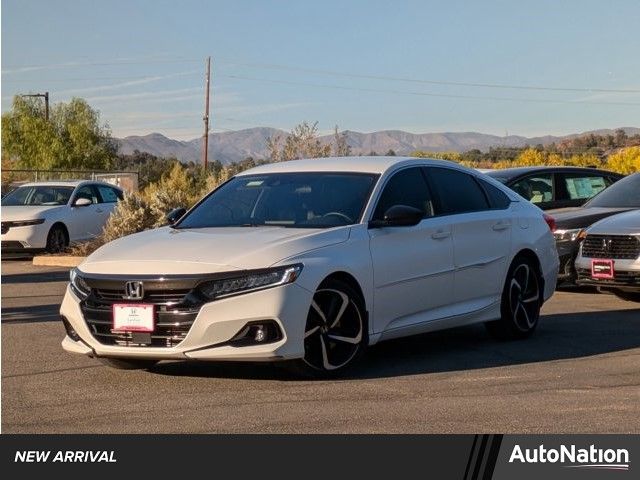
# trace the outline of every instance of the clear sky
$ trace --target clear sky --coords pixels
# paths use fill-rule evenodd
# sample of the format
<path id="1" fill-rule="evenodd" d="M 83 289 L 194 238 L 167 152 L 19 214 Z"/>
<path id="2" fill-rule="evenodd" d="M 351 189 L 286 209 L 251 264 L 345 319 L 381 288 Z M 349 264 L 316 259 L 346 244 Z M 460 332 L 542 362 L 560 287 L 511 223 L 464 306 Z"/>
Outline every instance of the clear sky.
<path id="1" fill-rule="evenodd" d="M 319 122 L 320 129 L 327 132 L 337 124 L 342 129 L 365 131 L 400 129 L 413 132 L 472 131 L 505 135 L 563 134 L 594 129 L 640 125 L 640 2 L 636 0 L 411 1 L 407 0 L 380 1 L 176 0 L 3 0 L 2 5 L 2 111 L 9 109 L 13 94 L 49 90 L 53 102 L 69 100 L 73 96 L 84 97 L 101 112 L 116 136 L 159 132 L 173 138 L 190 139 L 202 134 L 204 57 L 213 56 L 212 131 L 264 126 L 288 129 L 303 120 Z"/>

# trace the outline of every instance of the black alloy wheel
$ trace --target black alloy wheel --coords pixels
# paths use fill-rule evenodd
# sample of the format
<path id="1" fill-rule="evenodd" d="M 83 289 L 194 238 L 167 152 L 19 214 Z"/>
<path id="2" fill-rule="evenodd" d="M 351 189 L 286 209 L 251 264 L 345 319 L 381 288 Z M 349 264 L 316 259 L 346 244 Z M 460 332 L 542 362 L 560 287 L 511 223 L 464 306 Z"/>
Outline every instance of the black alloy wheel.
<path id="1" fill-rule="evenodd" d="M 501 339 L 511 339 L 526 338 L 534 332 L 538 324 L 542 302 L 542 296 L 540 276 L 537 265 L 529 258 L 524 256 L 519 256 L 514 261 L 509 269 L 502 294 L 501 307 L 501 319 L 485 323 L 490 334 Z"/>
<path id="2" fill-rule="evenodd" d="M 305 354 L 304 359 L 296 363 L 306 375 L 326 377 L 339 375 L 354 363 L 360 356 L 366 347 L 368 340 L 366 315 L 363 301 L 358 293 L 348 285 L 336 280 L 328 280 L 321 285 L 314 295 L 307 319 L 304 337 L 304 344 Z"/>

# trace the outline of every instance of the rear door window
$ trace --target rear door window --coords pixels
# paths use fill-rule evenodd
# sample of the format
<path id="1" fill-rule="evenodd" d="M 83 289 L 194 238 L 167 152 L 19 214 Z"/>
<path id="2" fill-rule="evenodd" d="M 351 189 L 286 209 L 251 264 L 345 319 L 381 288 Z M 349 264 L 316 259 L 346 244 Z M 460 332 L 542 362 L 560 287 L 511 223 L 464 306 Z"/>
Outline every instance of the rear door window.
<path id="1" fill-rule="evenodd" d="M 116 190 L 108 186 L 98 185 L 97 188 L 99 192 L 102 202 L 100 203 L 115 203 L 119 200 L 119 196 L 117 195 Z"/>
<path id="2" fill-rule="evenodd" d="M 473 176 L 458 170 L 436 167 L 427 167 L 426 170 L 439 201 L 437 205 L 437 214 L 444 215 L 489 210 L 490 208 L 486 195 L 478 183 Z"/>
<path id="3" fill-rule="evenodd" d="M 510 206 L 511 202 L 510 198 L 503 192 L 498 188 L 488 182 L 484 180 L 478 180 L 484 189 L 487 194 L 491 208 L 499 210 L 506 209 Z"/>

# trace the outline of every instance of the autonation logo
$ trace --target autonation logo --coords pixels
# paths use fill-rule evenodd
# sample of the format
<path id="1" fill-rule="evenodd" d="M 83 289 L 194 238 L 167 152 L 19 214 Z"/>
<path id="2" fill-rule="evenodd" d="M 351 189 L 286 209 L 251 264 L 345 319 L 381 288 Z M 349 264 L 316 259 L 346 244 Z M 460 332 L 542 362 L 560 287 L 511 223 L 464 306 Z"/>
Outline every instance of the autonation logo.
<path id="1" fill-rule="evenodd" d="M 598 448 L 594 445 L 590 445 L 589 448 L 579 448 L 574 445 L 562 445 L 558 448 L 547 448 L 542 444 L 535 448 L 525 448 L 524 450 L 516 443 L 510 456 L 509 463 L 561 463 L 563 467 L 570 468 L 598 469 L 613 470 L 630 470 L 629 451 L 626 449 L 606 449 Z"/>

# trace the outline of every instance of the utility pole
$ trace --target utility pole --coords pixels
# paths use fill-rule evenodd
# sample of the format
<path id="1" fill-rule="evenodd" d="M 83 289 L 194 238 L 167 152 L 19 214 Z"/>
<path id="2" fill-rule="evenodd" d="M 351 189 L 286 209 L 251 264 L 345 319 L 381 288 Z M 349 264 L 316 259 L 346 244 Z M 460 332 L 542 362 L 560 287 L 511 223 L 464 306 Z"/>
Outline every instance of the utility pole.
<path id="1" fill-rule="evenodd" d="M 210 69 L 211 57 L 209 56 L 206 63 L 206 76 L 205 99 L 205 111 L 203 119 L 204 121 L 203 151 L 203 163 L 205 171 L 206 172 L 208 168 L 208 146 L 209 124 L 209 110 L 210 88 Z"/>
<path id="2" fill-rule="evenodd" d="M 45 102 L 45 118 L 48 122 L 49 118 L 49 92 L 45 92 L 45 93 L 28 94 L 18 95 L 21 97 L 33 97 L 44 98 Z"/>

